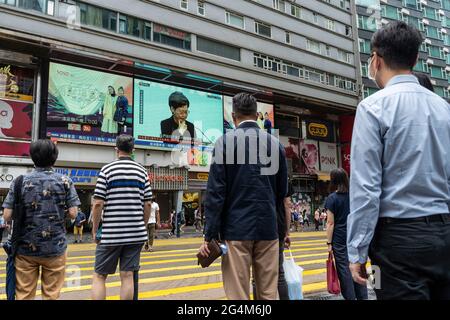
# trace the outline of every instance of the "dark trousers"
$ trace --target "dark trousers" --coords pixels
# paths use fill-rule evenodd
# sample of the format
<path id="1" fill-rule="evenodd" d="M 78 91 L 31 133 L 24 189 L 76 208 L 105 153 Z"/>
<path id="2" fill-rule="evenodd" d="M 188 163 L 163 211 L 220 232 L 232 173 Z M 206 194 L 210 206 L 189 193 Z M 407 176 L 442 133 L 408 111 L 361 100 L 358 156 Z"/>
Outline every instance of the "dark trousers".
<path id="1" fill-rule="evenodd" d="M 280 300 L 289 300 L 288 286 L 286 281 L 285 276 L 283 265 L 284 257 L 284 241 L 280 241 L 279 252 L 279 269 L 278 288 L 278 292 Z M 254 279 L 252 280 L 253 292 L 253 296 L 255 297 L 257 296 L 256 291 L 256 287 Z"/>
<path id="2" fill-rule="evenodd" d="M 2 241 L 4 231 L 4 228 L 0 228 L 0 244 Z"/>
<path id="3" fill-rule="evenodd" d="M 315 231 L 318 231 L 319 229 L 320 224 L 320 220 L 314 220 L 315 224 Z"/>
<path id="4" fill-rule="evenodd" d="M 368 300 L 368 295 L 367 287 L 354 282 L 349 267 L 349 263 L 347 249 L 346 245 L 338 243 L 333 242 L 332 247 L 335 260 L 338 277 L 341 289 L 341 293 L 345 300 Z"/>
<path id="5" fill-rule="evenodd" d="M 420 219 L 402 219 L 380 218 L 370 248 L 369 254 L 372 264 L 380 267 L 380 288 L 375 290 L 378 300 L 450 300 L 450 214 L 436 215 Z"/>

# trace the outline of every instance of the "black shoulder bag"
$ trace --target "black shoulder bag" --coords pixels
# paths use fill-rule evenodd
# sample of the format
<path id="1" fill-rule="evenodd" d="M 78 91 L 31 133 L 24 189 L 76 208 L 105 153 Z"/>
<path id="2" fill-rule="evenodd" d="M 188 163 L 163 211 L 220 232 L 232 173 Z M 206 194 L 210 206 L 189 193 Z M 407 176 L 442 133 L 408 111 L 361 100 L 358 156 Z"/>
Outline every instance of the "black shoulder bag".
<path id="1" fill-rule="evenodd" d="M 16 179 L 14 187 L 14 206 L 12 216 L 12 223 L 11 246 L 11 255 L 14 257 L 17 251 L 18 246 L 20 239 L 20 235 L 23 228 L 25 215 L 25 209 L 23 204 L 22 195 L 23 176 L 21 175 Z"/>

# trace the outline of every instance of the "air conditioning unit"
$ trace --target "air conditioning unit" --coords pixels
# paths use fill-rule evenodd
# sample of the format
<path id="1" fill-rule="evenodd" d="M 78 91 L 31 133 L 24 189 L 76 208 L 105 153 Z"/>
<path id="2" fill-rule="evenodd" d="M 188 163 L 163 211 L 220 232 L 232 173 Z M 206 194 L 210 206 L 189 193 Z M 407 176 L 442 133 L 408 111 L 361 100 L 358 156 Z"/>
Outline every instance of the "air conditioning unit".
<path id="1" fill-rule="evenodd" d="M 447 30 L 445 28 L 441 28 L 441 32 L 445 34 L 447 34 Z"/>
<path id="2" fill-rule="evenodd" d="M 435 80 L 431 79 L 430 80 L 431 84 L 435 86 L 437 84 Z"/>
<path id="3" fill-rule="evenodd" d="M 389 23 L 389 21 L 383 18 L 384 19 L 381 19 L 382 26 L 383 25 L 385 25 Z"/>
<path id="4" fill-rule="evenodd" d="M 420 0 L 420 4 L 421 3 L 425 5 L 428 5 L 427 1 L 425 0 Z"/>
<path id="5" fill-rule="evenodd" d="M 406 15 L 410 15 L 410 11 L 408 10 L 409 9 L 403 8 L 401 9 L 401 13 L 402 13 Z"/>
<path id="6" fill-rule="evenodd" d="M 448 48 L 444 47 L 443 50 L 445 53 L 449 53 L 450 51 Z"/>
<path id="7" fill-rule="evenodd" d="M 433 42 L 429 39 L 425 39 L 424 43 L 425 42 L 427 44 L 431 45 L 432 43 Z"/>
<path id="8" fill-rule="evenodd" d="M 446 66 L 445 70 L 449 72 L 450 72 L 450 66 Z"/>
<path id="9" fill-rule="evenodd" d="M 434 65 L 434 60 L 431 59 L 427 59 L 426 62 L 426 64 L 430 65 Z"/>
<path id="10" fill-rule="evenodd" d="M 423 24 L 425 25 L 429 25 L 430 24 L 429 20 L 425 19 L 422 19 Z"/>
<path id="11" fill-rule="evenodd" d="M 445 12 L 441 9 L 440 10 L 439 8 L 438 13 L 440 16 L 445 16 Z"/>

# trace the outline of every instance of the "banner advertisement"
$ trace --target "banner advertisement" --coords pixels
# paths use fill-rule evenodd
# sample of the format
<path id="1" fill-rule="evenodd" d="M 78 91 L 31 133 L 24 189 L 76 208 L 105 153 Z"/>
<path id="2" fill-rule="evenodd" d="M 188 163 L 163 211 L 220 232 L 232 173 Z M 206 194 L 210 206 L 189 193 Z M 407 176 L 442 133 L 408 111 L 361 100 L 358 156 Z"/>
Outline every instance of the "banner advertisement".
<path id="1" fill-rule="evenodd" d="M 112 145 L 119 134 L 133 134 L 133 78 L 56 63 L 50 63 L 49 88 L 47 118 L 47 136 L 60 141 L 82 143 Z"/>
<path id="2" fill-rule="evenodd" d="M 300 170 L 302 174 L 306 174 L 313 175 L 319 170 L 319 164 L 318 145 L 317 141 L 300 139 Z"/>
<path id="3" fill-rule="evenodd" d="M 34 70 L 32 69 L 20 67 L 8 64 L 0 64 L 0 99 L 6 99 L 33 102 L 34 86 Z"/>
<path id="4" fill-rule="evenodd" d="M 136 140 L 136 145 L 161 150 L 181 149 L 186 150 L 197 150 L 201 152 L 194 155 L 195 159 L 203 158 L 202 151 L 213 149 L 215 141 L 223 134 L 223 121 L 222 96 L 192 89 L 143 80 L 135 79 L 134 92 L 135 99 L 134 128 L 134 136 Z"/>
<path id="5" fill-rule="evenodd" d="M 261 129 L 265 129 L 269 131 L 274 128 L 274 106 L 269 104 L 258 102 L 257 107 L 257 111 L 258 115 L 257 122 Z M 224 129 L 235 129 L 235 125 L 232 118 L 232 110 L 233 112 L 232 103 L 232 97 L 228 96 L 224 96 Z"/>
<path id="6" fill-rule="evenodd" d="M 33 105 L 32 103 L 27 103 L 14 101 L 2 100 L 0 98 L 0 139 L 16 139 L 31 140 L 32 136 L 32 127 Z"/>
<path id="7" fill-rule="evenodd" d="M 351 150 L 351 144 L 349 143 L 347 144 L 342 145 L 341 150 L 342 167 L 347 173 L 350 177 L 350 169 L 351 164 L 350 160 Z"/>
<path id="8" fill-rule="evenodd" d="M 325 121 L 315 120 L 306 120 L 306 131 L 307 135 L 305 136 L 309 139 L 312 139 L 321 141 L 330 142 L 334 142 L 335 140 L 334 127 L 333 123 Z"/>
<path id="9" fill-rule="evenodd" d="M 29 149 L 30 147 L 30 143 L 28 142 L 6 141 L 0 140 L 0 156 L 19 157 L 29 157 L 30 155 Z"/>
<path id="10" fill-rule="evenodd" d="M 320 168 L 322 172 L 330 172 L 334 169 L 338 169 L 337 147 L 335 143 L 333 143 L 319 142 L 320 156 Z"/>
<path id="11" fill-rule="evenodd" d="M 300 140 L 297 138 L 291 138 L 283 136 L 280 136 L 279 139 L 281 143 L 285 148 L 286 156 L 287 160 L 288 158 L 292 164 L 292 173 L 301 173 L 301 169 L 299 151 Z"/>

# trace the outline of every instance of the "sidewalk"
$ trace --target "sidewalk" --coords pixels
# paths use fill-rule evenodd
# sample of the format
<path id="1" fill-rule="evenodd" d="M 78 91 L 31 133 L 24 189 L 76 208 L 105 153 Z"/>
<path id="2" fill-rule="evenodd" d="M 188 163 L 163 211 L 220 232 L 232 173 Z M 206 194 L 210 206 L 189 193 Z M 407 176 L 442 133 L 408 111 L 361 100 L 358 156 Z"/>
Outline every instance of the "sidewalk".
<path id="1" fill-rule="evenodd" d="M 316 293 L 309 294 L 304 296 L 304 300 L 344 300 L 341 294 L 337 295 L 330 294 L 327 292 L 314 292 Z M 376 297 L 375 293 L 372 289 L 368 289 L 368 300 L 377 300 Z"/>

